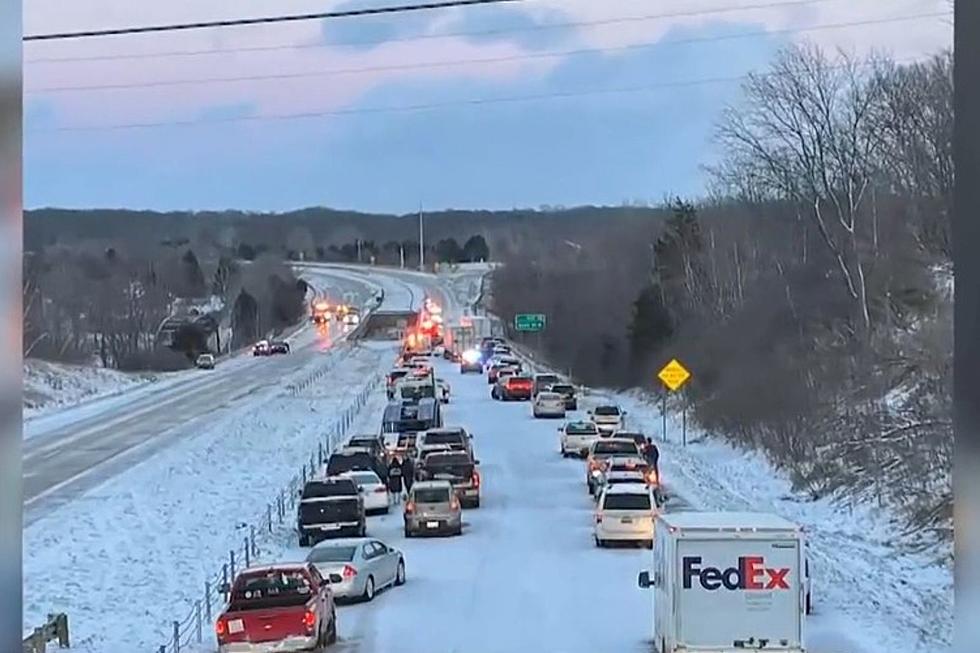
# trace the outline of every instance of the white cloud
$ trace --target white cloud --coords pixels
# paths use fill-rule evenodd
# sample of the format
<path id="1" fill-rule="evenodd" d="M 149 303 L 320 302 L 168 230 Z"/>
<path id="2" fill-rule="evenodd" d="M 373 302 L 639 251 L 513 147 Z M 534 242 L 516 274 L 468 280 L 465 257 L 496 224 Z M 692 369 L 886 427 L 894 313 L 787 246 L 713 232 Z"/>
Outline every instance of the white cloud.
<path id="1" fill-rule="evenodd" d="M 246 76 L 393 66 L 430 61 L 462 62 L 451 66 L 404 70 L 387 70 L 300 79 L 171 86 L 134 90 L 62 93 L 47 95 L 62 120 L 76 125 L 154 121 L 190 117 L 208 107 L 253 104 L 260 113 L 292 113 L 334 110 L 354 105 L 368 92 L 391 83 L 418 80 L 509 80 L 543 75 L 561 62 L 560 57 L 489 64 L 464 62 L 468 60 L 518 56 L 525 52 L 516 42 L 504 40 L 478 44 L 462 38 L 394 41 L 370 50 L 324 47 L 213 54 L 199 57 L 169 57 L 26 65 L 25 90 L 57 86 L 133 83 L 156 80 Z M 618 0 L 614 3 L 595 0 L 536 0 L 520 6 L 531 16 L 552 22 L 555 10 L 565 13 L 571 21 L 599 21 L 612 18 L 703 11 L 700 15 L 582 27 L 578 33 L 585 47 L 611 48 L 659 41 L 677 27 L 697 28 L 725 22 L 748 23 L 776 31 L 832 23 L 839 23 L 948 10 L 946 0 L 822 0 L 803 5 L 787 0 L 779 7 L 732 12 L 711 12 L 720 7 L 732 7 L 723 0 Z M 165 3 L 135 3 L 130 0 L 33 0 L 25 5 L 25 33 L 47 32 L 320 11 L 346 4 L 336 0 L 169 0 Z M 314 21 L 229 29 L 217 29 L 25 45 L 25 59 L 226 48 L 317 44 L 321 39 L 321 23 Z M 797 38 L 806 38 L 828 48 L 843 47 L 863 52 L 871 48 L 884 49 L 903 59 L 951 44 L 951 27 L 937 18 L 915 23 L 897 23 L 798 33 Z M 433 12 L 430 27 L 436 33 L 451 14 Z M 766 4 L 763 0 L 740 0 L 740 6 Z"/>

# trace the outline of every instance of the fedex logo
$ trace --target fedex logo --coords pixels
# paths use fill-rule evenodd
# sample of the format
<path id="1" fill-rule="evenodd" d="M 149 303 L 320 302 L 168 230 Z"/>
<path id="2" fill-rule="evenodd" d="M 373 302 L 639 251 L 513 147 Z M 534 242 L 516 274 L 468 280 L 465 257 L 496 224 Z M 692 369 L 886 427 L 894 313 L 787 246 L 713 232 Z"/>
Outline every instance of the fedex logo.
<path id="1" fill-rule="evenodd" d="M 702 560 L 701 556 L 684 556 L 682 560 L 682 580 L 684 589 L 691 589 L 695 577 L 703 589 L 711 591 L 723 587 L 729 590 L 771 590 L 790 589 L 787 578 L 790 568 L 766 568 L 763 556 L 740 556 L 736 566 L 722 570 L 715 567 L 701 567 Z"/>

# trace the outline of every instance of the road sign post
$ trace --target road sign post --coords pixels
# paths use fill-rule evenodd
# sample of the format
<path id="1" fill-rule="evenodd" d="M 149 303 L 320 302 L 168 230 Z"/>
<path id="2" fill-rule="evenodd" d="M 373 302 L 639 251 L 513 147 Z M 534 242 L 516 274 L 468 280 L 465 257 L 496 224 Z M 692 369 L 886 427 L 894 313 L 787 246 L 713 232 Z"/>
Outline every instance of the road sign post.
<path id="1" fill-rule="evenodd" d="M 664 386 L 662 402 L 663 440 L 667 441 L 667 392 L 675 392 L 681 389 L 690 379 L 692 375 L 677 359 L 673 359 L 658 372 L 658 377 Z M 686 447 L 686 401 L 682 409 L 682 445 Z"/>

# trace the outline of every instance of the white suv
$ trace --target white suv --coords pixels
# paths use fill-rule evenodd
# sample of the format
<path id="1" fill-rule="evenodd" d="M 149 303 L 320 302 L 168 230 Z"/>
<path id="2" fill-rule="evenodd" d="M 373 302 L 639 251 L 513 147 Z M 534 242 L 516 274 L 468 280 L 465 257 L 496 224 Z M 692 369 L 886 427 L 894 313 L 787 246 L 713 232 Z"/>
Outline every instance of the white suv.
<path id="1" fill-rule="evenodd" d="M 598 441 L 600 437 L 598 429 L 595 424 L 589 421 L 570 421 L 557 429 L 561 434 L 560 449 L 563 457 L 575 456 L 584 457 L 594 442 Z"/>
<path id="2" fill-rule="evenodd" d="M 600 405 L 590 410 L 589 409 L 588 414 L 591 420 L 595 423 L 602 434 L 609 435 L 617 431 L 624 430 L 626 411 L 615 405 Z"/>
<path id="3" fill-rule="evenodd" d="M 652 548 L 654 536 L 654 521 L 657 511 L 657 504 L 651 490 L 643 483 L 623 483 L 605 486 L 598 501 L 594 517 L 594 537 L 597 547 L 604 547 L 609 541 L 638 541 L 644 543 L 648 548 Z"/>

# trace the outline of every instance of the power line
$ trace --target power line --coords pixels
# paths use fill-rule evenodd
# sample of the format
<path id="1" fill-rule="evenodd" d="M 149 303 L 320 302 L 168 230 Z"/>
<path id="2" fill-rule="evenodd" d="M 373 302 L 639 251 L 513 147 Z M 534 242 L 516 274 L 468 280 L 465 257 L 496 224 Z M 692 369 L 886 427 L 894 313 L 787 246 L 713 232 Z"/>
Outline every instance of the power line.
<path id="1" fill-rule="evenodd" d="M 165 87 L 185 85 L 319 78 L 390 71 L 401 71 L 452 67 L 462 65 L 503 63 L 602 53 L 631 51 L 673 45 L 716 42 L 764 36 L 781 35 L 811 32 L 859 26 L 867 26 L 949 16 L 951 12 L 934 12 L 923 14 L 843 22 L 799 28 L 790 28 L 779 30 L 760 30 L 729 35 L 696 37 L 649 42 L 599 48 L 584 48 L 571 50 L 536 52 L 476 59 L 461 59 L 450 61 L 436 61 L 331 70 L 186 79 L 160 80 L 143 82 L 45 87 L 24 90 L 25 95 L 49 94 L 70 92 L 116 90 Z"/>
<path id="2" fill-rule="evenodd" d="M 594 96 L 629 94 L 670 89 L 696 88 L 702 86 L 743 82 L 749 79 L 777 77 L 786 73 L 773 72 L 765 73 L 752 72 L 744 75 L 705 78 L 601 89 L 585 89 L 513 96 L 468 99 L 440 102 L 384 107 L 373 107 L 316 111 L 287 114 L 269 114 L 254 116 L 199 118 L 184 120 L 98 125 L 61 126 L 57 127 L 25 130 L 26 133 L 80 132 L 93 132 L 238 123 L 285 121 L 331 117 L 417 112 L 451 108 L 521 103 L 557 99 L 571 99 Z M 863 62 L 824 66 L 823 71 L 841 70 L 850 66 L 861 67 L 873 65 L 877 62 Z M 914 63 L 935 53 L 923 53 L 917 56 L 903 58 L 894 62 L 901 65 Z"/>
<path id="3" fill-rule="evenodd" d="M 613 25 L 654 20 L 718 15 L 737 12 L 777 8 L 807 6 L 842 0 L 788 0 L 781 2 L 771 2 L 697 10 L 688 10 L 665 13 L 637 15 L 593 20 L 543 24 L 518 27 L 407 36 L 379 39 L 348 41 L 332 43 L 288 44 L 183 50 L 160 51 L 147 53 L 122 53 L 102 55 L 54 57 L 38 57 L 25 59 L 24 63 L 67 63 L 140 59 L 154 59 L 164 57 L 189 57 L 229 53 L 265 52 L 289 50 L 321 49 L 330 46 L 357 46 L 424 41 L 451 38 L 461 38 L 537 32 L 550 30 Z"/>
<path id="4" fill-rule="evenodd" d="M 22 41 L 47 41 L 125 35 L 180 31 L 225 27 L 229 27 L 343 18 L 426 11 L 447 8 L 522 2 L 527 0 L 442 0 L 437 2 L 433 2 L 302 14 L 269 16 L 263 17 L 167 24 L 96 30 L 25 35 Z"/>

